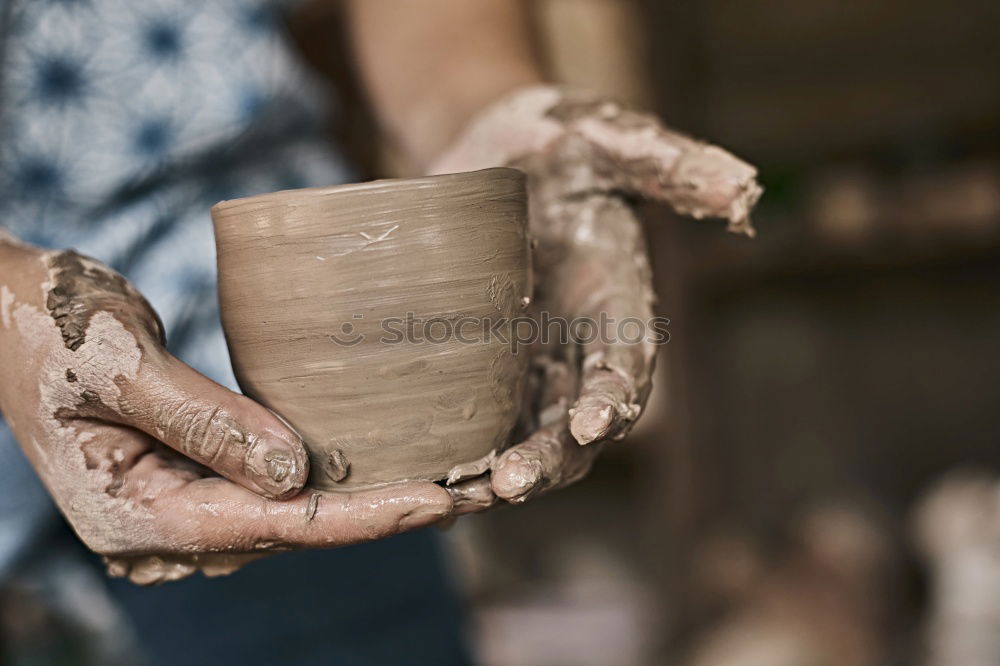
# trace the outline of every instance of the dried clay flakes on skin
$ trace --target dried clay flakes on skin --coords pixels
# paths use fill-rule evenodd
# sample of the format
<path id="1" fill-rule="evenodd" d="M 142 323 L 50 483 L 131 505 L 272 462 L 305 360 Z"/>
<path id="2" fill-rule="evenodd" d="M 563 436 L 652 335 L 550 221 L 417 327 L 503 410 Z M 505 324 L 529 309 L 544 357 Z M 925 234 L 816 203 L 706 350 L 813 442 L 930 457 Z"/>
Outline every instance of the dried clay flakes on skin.
<path id="1" fill-rule="evenodd" d="M 86 341 L 74 352 L 67 349 L 51 317 L 30 305 L 22 303 L 14 307 L 13 318 L 30 355 L 42 356 L 38 382 L 38 425 L 43 430 L 39 434 L 53 445 L 47 448 L 35 446 L 34 454 L 46 467 L 49 487 L 64 489 L 65 495 L 56 498 L 63 510 L 96 528 L 96 542 L 92 546 L 113 548 L 113 543 L 140 543 L 146 524 L 141 518 L 150 519 L 147 510 L 132 501 L 110 496 L 106 491 L 114 482 L 113 473 L 99 467 L 89 470 L 84 448 L 93 437 L 92 433 L 80 432 L 70 423 L 65 424 L 56 416 L 60 409 L 72 409 L 81 399 L 74 385 L 84 386 L 106 405 L 116 405 L 120 392 L 114 377 L 134 379 L 138 372 L 141 354 L 136 340 L 112 314 L 98 311 L 91 317 Z M 128 512 L 130 521 L 114 520 L 117 511 Z M 66 371 L 71 369 L 77 381 L 69 382 Z"/>
<path id="2" fill-rule="evenodd" d="M 2 316 L 2 322 L 5 329 L 10 327 L 11 323 L 11 309 L 14 302 L 14 295 L 5 284 L 0 287 L 0 316 Z"/>
<path id="3" fill-rule="evenodd" d="M 558 142 L 573 136 L 580 137 L 607 152 L 619 168 L 638 174 L 645 173 L 636 187 L 647 197 L 666 201 L 680 213 L 698 218 L 719 217 L 729 220 L 729 231 L 754 236 L 748 215 L 763 191 L 756 181 L 756 169 L 719 147 L 696 140 L 663 127 L 651 116 L 630 111 L 616 103 L 583 93 L 562 90 L 551 86 L 534 86 L 517 91 L 480 114 L 431 168 L 431 173 L 445 173 L 485 168 L 499 164 L 511 165 L 532 154 L 549 152 Z"/>

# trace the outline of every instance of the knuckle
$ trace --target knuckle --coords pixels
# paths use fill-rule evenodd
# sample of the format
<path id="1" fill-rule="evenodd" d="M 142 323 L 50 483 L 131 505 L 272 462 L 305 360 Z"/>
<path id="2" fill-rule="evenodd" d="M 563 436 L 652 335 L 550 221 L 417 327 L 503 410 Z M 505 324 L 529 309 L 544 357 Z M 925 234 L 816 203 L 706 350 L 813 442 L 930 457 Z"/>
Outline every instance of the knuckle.
<path id="1" fill-rule="evenodd" d="M 246 443 L 240 430 L 231 426 L 231 420 L 227 418 L 220 407 L 191 400 L 184 400 L 178 403 L 159 405 L 154 410 L 154 427 L 157 435 L 167 443 L 193 459 L 210 464 L 220 459 L 232 445 Z"/>
<path id="2" fill-rule="evenodd" d="M 257 498 L 252 513 L 258 518 L 240 529 L 238 541 L 249 552 L 262 553 L 286 550 L 296 545 L 301 541 L 294 532 L 285 507 L 265 498 Z"/>
<path id="3" fill-rule="evenodd" d="M 531 447 L 537 452 L 537 457 L 548 460 L 553 460 L 557 461 L 562 459 L 568 447 L 566 440 L 561 433 L 551 429 L 544 429 L 537 432 L 531 437 L 530 442 Z"/>
<path id="4" fill-rule="evenodd" d="M 379 503 L 359 494 L 352 493 L 344 500 L 344 514 L 349 517 L 351 527 L 350 534 L 346 535 L 350 541 L 362 541 L 382 539 L 392 535 L 399 531 L 399 521 L 401 517 L 394 511 L 390 511 L 387 504 L 383 504 L 380 511 Z"/>

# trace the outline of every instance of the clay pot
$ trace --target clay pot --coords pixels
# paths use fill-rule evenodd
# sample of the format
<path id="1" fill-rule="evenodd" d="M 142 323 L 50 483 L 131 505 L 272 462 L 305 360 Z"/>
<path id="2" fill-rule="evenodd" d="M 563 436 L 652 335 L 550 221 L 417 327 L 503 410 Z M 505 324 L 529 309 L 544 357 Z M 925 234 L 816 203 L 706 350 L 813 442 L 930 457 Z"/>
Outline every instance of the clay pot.
<path id="1" fill-rule="evenodd" d="M 236 376 L 245 393 L 285 418 L 303 436 L 311 456 L 310 485 L 325 489 L 358 488 L 407 479 L 454 481 L 486 470 L 492 453 L 507 444 L 519 410 L 527 362 L 526 349 L 514 354 L 509 343 L 488 330 L 498 319 L 522 316 L 530 290 L 530 255 L 526 231 L 526 198 L 523 173 L 510 169 L 491 169 L 471 173 L 287 191 L 219 203 L 212 209 L 217 245 L 222 319 Z"/>

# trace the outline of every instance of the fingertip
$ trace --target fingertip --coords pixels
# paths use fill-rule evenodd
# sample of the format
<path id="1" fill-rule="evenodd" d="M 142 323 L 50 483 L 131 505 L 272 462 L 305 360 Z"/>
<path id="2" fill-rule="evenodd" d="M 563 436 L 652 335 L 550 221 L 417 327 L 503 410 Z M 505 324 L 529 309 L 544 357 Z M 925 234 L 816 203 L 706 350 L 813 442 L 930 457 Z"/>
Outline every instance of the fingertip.
<path id="1" fill-rule="evenodd" d="M 584 446 L 605 438 L 609 436 L 619 416 L 618 411 L 614 404 L 606 404 L 581 408 L 574 408 L 570 410 L 570 431 L 577 443 Z"/>
<path id="2" fill-rule="evenodd" d="M 257 487 L 249 488 L 269 499 L 286 500 L 297 495 L 304 487 L 308 479 L 309 471 L 309 459 L 302 440 L 292 433 L 283 436 L 275 433 L 266 432 L 256 438 L 245 460 L 245 470 L 247 478 Z"/>
<path id="3" fill-rule="evenodd" d="M 306 484 L 309 472 L 309 459 L 302 439 L 281 417 L 246 396 L 238 394 L 202 375 L 173 356 L 166 355 L 159 363 L 149 365 L 137 380 L 123 389 L 123 399 L 132 407 L 124 423 L 140 429 L 186 456 L 258 495 L 270 499 L 287 499 L 297 494 Z"/>
<path id="4" fill-rule="evenodd" d="M 543 472 L 541 462 L 535 458 L 526 456 L 515 448 L 507 452 L 500 457 L 494 467 L 491 477 L 491 484 L 493 492 L 500 498 L 511 503 L 522 503 L 535 492 L 543 478 Z"/>
<path id="5" fill-rule="evenodd" d="M 633 374 L 612 369 L 605 358 L 589 370 L 586 374 L 580 396 L 575 405 L 569 411 L 570 420 L 569 427 L 570 432 L 578 444 L 584 446 L 605 440 L 622 438 L 641 411 L 641 405 L 633 401 L 636 391 L 636 380 Z"/>
<path id="6" fill-rule="evenodd" d="M 429 483 L 427 504 L 438 506 L 443 513 L 450 513 L 454 508 L 454 499 L 447 489 L 439 485 L 433 483 Z"/>
<path id="7" fill-rule="evenodd" d="M 418 492 L 408 493 L 413 506 L 399 521 L 399 531 L 409 531 L 439 522 L 451 514 L 454 508 L 454 500 L 448 490 L 435 484 L 422 484 Z"/>
<path id="8" fill-rule="evenodd" d="M 495 505 L 498 499 L 492 488 L 490 474 L 445 487 L 454 501 L 453 515 L 461 515 L 483 511 Z"/>

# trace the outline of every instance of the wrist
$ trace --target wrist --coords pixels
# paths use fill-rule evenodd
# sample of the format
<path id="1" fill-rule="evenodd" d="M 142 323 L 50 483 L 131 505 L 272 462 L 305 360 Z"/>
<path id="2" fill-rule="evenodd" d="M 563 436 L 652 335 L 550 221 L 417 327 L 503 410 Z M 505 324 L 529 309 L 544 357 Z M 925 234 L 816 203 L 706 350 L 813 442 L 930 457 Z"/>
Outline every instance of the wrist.
<path id="1" fill-rule="evenodd" d="M 390 126 L 391 133 L 420 171 L 426 171 L 469 125 L 485 111 L 517 91 L 542 85 L 538 73 L 526 68 L 511 67 L 489 72 L 469 72 L 467 76 L 459 73 L 449 76 L 450 80 L 462 82 L 461 86 L 443 90 L 435 88 L 415 99 L 404 119 L 397 119 L 394 127 Z"/>
<path id="2" fill-rule="evenodd" d="M 476 170 L 498 166 L 507 166 L 529 153 L 537 151 L 557 140 L 566 131 L 563 124 L 549 114 L 566 97 L 567 91 L 559 86 L 535 82 L 513 88 L 479 109 L 477 113 L 467 119 L 460 131 L 453 138 L 435 157 L 429 165 L 429 172 L 435 174 Z"/>

